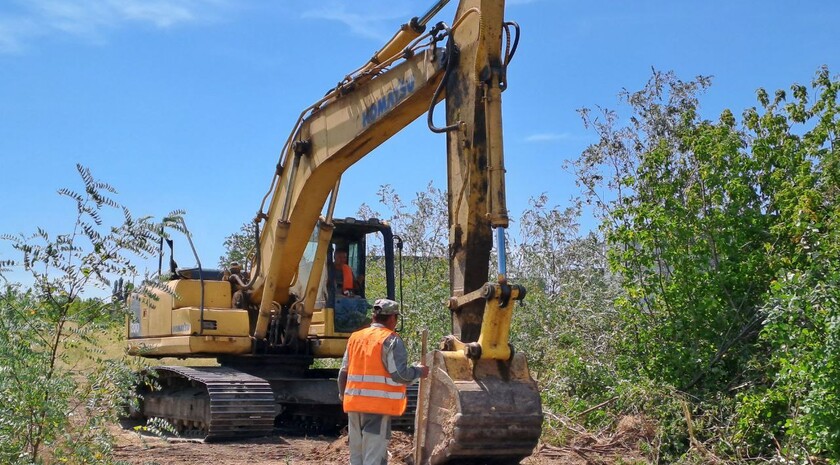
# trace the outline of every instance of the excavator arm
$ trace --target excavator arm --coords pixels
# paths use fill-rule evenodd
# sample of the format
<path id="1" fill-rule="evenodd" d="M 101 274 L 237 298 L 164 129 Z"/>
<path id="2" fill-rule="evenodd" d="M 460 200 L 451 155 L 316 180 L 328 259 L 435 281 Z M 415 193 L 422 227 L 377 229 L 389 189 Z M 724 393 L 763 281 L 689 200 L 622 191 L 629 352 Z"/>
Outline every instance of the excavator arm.
<path id="1" fill-rule="evenodd" d="M 449 251 L 451 296 L 459 297 L 483 287 L 487 280 L 491 249 L 493 245 L 492 228 L 507 228 L 508 221 L 505 197 L 501 107 L 501 95 L 506 63 L 503 58 L 501 47 L 504 28 L 504 2 L 489 0 L 465 0 L 459 5 L 456 20 L 463 19 L 462 25 L 452 32 L 454 43 L 458 45 L 459 61 L 446 85 L 447 132 L 449 224 Z M 479 298 L 454 309 L 454 334 L 463 341 L 473 342 L 478 339 L 483 320 L 484 302 Z"/>

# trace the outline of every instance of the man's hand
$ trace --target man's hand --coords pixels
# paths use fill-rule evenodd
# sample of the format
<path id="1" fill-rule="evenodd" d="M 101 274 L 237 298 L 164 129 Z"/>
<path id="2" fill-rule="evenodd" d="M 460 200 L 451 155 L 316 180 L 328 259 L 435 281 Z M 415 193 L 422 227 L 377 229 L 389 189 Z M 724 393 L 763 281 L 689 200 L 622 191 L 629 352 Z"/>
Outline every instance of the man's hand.
<path id="1" fill-rule="evenodd" d="M 429 371 L 429 370 L 428 366 L 422 365 L 418 367 L 421 369 L 421 378 L 425 378 L 428 377 Z"/>

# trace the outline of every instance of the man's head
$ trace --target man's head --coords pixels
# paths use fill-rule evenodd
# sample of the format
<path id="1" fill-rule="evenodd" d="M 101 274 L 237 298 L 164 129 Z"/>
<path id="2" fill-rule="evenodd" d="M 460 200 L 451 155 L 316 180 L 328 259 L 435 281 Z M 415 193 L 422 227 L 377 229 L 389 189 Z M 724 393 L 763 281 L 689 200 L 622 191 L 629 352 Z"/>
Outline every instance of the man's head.
<path id="1" fill-rule="evenodd" d="M 392 330 L 395 329 L 399 313 L 399 304 L 393 300 L 381 298 L 375 301 L 373 308 L 373 318 L 376 322 L 384 325 Z"/>
<path id="2" fill-rule="evenodd" d="M 335 252 L 334 260 L 336 264 L 342 265 L 347 264 L 347 259 L 348 255 L 346 250 L 342 249 L 340 249 Z"/>

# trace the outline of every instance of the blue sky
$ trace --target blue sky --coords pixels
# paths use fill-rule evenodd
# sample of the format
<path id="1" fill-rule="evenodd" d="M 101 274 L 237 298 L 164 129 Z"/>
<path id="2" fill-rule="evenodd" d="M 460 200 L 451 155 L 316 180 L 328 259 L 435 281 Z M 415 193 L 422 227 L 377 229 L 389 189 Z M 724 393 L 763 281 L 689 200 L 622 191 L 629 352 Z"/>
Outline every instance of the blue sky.
<path id="1" fill-rule="evenodd" d="M 162 216 L 172 209 L 185 209 L 203 263 L 216 264 L 225 237 L 254 215 L 269 184 L 281 147 L 300 111 L 373 54 L 401 23 L 426 11 L 432 1 L 382 0 L 275 1 L 235 0 L 6 0 L 0 3 L 0 161 L 0 233 L 30 233 L 39 225 L 56 232 L 64 229 L 72 214 L 72 204 L 55 193 L 59 187 L 79 188 L 74 165 L 80 162 L 120 191 L 118 199 L 135 213 Z M 584 107 L 616 107 L 621 89 L 639 90 L 652 70 L 673 70 L 685 80 L 699 74 L 714 75 L 713 86 L 702 101 L 704 116 L 714 118 L 724 107 L 738 112 L 754 104 L 756 88 L 786 88 L 794 82 L 808 83 L 821 64 L 840 73 L 840 1 L 613 1 L 507 0 L 507 19 L 519 22 L 523 30 L 519 49 L 509 69 L 509 88 L 503 96 L 508 206 L 516 219 L 531 198 L 546 192 L 552 205 L 566 206 L 576 191 L 572 178 L 560 168 L 564 160 L 576 158 L 595 135 L 585 130 L 575 110 Z M 410 126 L 349 170 L 343 179 L 337 215 L 353 215 L 363 201 L 374 205 L 378 186 L 391 183 L 405 200 L 431 182 L 445 188 L 445 141 L 420 122 Z M 456 0 L 435 18 L 451 23 Z M 0 244 L 0 259 L 14 258 L 6 244 Z"/>

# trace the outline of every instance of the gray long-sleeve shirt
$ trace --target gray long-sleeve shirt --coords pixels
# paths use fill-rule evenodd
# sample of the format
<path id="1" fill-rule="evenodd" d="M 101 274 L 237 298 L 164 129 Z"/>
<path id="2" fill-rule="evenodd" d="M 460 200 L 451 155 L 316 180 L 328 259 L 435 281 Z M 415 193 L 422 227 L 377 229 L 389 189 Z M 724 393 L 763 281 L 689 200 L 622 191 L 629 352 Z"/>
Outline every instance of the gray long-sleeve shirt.
<path id="1" fill-rule="evenodd" d="M 422 369 L 417 366 L 412 366 L 408 365 L 408 356 L 406 348 L 401 338 L 395 333 L 384 340 L 382 351 L 382 361 L 393 381 L 402 384 L 410 384 L 419 379 L 422 373 Z M 345 388 L 347 379 L 347 372 L 349 363 L 347 350 L 345 350 L 338 378 L 339 397 L 343 398 Z M 379 323 L 373 323 L 370 327 L 380 327 L 384 328 L 385 326 Z"/>

